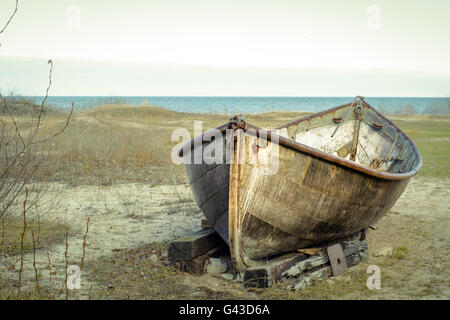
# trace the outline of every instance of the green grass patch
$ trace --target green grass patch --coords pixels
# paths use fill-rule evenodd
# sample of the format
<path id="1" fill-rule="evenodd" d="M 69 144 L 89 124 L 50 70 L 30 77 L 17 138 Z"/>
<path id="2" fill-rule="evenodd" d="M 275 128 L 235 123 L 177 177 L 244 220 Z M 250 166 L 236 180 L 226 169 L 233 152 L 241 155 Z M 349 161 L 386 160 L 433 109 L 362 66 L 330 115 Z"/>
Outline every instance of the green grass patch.
<path id="1" fill-rule="evenodd" d="M 450 168 L 449 164 L 450 154 L 450 120 L 446 119 L 440 120 L 423 118 L 425 119 L 409 120 L 394 120 L 395 123 L 411 138 L 418 148 L 423 160 L 423 166 L 418 175 L 427 176 L 450 177 Z"/>
<path id="2" fill-rule="evenodd" d="M 60 221 L 46 220 L 38 221 L 33 221 L 27 222 L 23 239 L 23 249 L 25 253 L 33 250 L 33 246 L 32 233 L 34 233 L 36 250 L 38 249 L 52 245 L 53 243 L 63 241 L 66 232 L 70 231 L 70 226 Z M 22 234 L 24 229 L 23 225 L 23 221 L 5 221 L 4 223 L 0 221 L 0 254 L 7 255 L 16 255 L 20 254 L 21 250 Z"/>
<path id="3" fill-rule="evenodd" d="M 408 250 L 406 247 L 398 247 L 394 249 L 394 251 L 393 256 L 398 259 L 405 259 L 406 255 L 406 254 Z"/>

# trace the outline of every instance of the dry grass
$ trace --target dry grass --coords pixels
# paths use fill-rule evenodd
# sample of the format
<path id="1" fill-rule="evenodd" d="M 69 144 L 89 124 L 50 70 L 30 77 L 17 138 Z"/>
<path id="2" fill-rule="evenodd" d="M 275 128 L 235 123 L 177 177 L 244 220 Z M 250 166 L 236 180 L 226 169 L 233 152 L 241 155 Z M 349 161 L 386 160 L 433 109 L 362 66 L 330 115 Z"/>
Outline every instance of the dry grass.
<path id="1" fill-rule="evenodd" d="M 203 299 L 238 299 L 243 297 L 237 293 L 242 291 L 241 287 L 236 284 L 234 290 L 224 282 L 218 289 L 200 285 L 195 287 L 192 282 L 198 282 L 198 277 L 186 274 L 166 265 L 167 261 L 163 254 L 166 250 L 165 244 L 154 243 L 129 250 L 116 250 L 112 257 L 104 258 L 87 266 L 90 280 L 95 280 L 96 286 L 93 292 L 95 297 L 103 299 L 190 299 L 198 300 Z"/>

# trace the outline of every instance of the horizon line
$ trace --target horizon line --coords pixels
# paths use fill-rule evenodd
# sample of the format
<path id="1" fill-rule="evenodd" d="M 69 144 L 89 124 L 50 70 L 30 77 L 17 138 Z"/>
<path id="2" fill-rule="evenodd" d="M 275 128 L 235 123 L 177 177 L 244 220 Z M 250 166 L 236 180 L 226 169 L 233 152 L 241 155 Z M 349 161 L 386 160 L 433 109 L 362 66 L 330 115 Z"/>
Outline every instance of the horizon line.
<path id="1" fill-rule="evenodd" d="M 48 95 L 48 98 L 55 97 L 103 97 L 107 98 L 124 97 L 140 97 L 144 98 L 151 97 L 175 97 L 188 98 L 192 97 L 205 98 L 213 97 L 220 98 L 349 98 L 356 97 L 355 95 L 329 96 L 306 96 L 298 95 L 300 96 L 282 95 L 217 95 Z M 449 95 L 437 96 L 383 96 L 379 95 L 375 96 L 361 96 L 367 98 L 450 98 L 450 93 Z M 45 97 L 45 95 L 22 95 L 14 95 L 11 97 Z"/>

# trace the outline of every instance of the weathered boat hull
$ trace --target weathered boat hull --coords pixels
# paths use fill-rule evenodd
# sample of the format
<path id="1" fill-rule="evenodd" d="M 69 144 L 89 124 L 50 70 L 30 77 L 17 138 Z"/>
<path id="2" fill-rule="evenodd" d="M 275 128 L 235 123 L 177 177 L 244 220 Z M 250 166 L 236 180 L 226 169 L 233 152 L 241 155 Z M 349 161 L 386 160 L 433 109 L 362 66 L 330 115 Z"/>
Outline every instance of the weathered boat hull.
<path id="1" fill-rule="evenodd" d="M 224 147 L 228 152 L 221 157 L 223 163 L 201 164 L 186 164 L 186 170 L 195 199 L 210 223 L 229 245 L 235 268 L 240 271 L 251 265 L 253 261 L 327 241 L 338 239 L 362 230 L 375 223 L 392 207 L 403 192 L 409 180 L 420 168 L 422 160 L 415 146 L 403 132 L 364 102 L 361 106 L 364 117 L 354 117 L 355 104 L 349 104 L 287 124 L 270 132 L 243 122 L 234 123 L 220 127 Z M 213 144 L 207 132 L 203 137 L 186 145 L 183 149 L 184 158 L 192 160 L 195 149 Z M 353 145 L 356 126 L 359 135 Z M 307 145 L 312 136 L 314 146 Z M 340 135 L 334 134 L 341 129 Z M 321 138 L 315 139 L 317 133 Z M 356 161 L 349 160 L 352 156 Z M 347 122 L 347 127 L 341 125 Z"/>
<path id="2" fill-rule="evenodd" d="M 185 164 L 189 182 L 195 201 L 204 214 L 209 223 L 218 233 L 227 244 L 229 243 L 228 234 L 228 217 L 229 195 L 229 176 L 230 164 L 222 163 L 224 164 L 211 165 Z"/>

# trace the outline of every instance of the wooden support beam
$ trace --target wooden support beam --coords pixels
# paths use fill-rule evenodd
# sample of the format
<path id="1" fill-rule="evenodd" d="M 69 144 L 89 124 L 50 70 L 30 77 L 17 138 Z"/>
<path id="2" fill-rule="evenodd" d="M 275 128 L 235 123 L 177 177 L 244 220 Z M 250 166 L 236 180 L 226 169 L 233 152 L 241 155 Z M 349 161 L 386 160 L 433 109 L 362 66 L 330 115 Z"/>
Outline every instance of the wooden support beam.
<path id="1" fill-rule="evenodd" d="M 168 249 L 168 259 L 170 264 L 174 265 L 178 262 L 192 261 L 201 256 L 213 251 L 218 248 L 225 248 L 226 245 L 217 233 L 212 229 L 206 229 L 198 232 L 192 235 L 181 238 L 171 242 Z"/>
<path id="2" fill-rule="evenodd" d="M 261 288 L 268 287 L 272 286 L 276 281 L 281 279 L 283 272 L 288 269 L 294 265 L 306 256 L 305 254 L 301 253 L 289 253 L 284 255 L 262 262 L 255 266 L 249 268 L 245 270 L 243 278 L 245 287 L 257 287 Z"/>
<path id="3" fill-rule="evenodd" d="M 197 275 L 201 275 L 205 273 L 207 264 L 210 257 L 216 257 L 220 255 L 226 247 L 217 247 L 203 255 L 197 257 L 191 260 L 180 260 L 173 263 L 176 268 L 181 271 Z"/>

